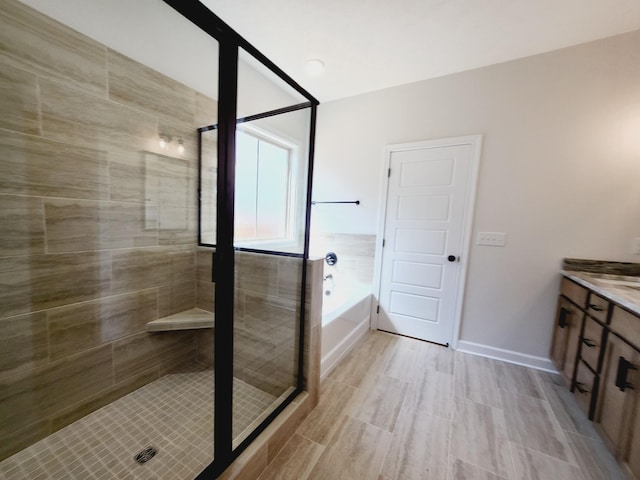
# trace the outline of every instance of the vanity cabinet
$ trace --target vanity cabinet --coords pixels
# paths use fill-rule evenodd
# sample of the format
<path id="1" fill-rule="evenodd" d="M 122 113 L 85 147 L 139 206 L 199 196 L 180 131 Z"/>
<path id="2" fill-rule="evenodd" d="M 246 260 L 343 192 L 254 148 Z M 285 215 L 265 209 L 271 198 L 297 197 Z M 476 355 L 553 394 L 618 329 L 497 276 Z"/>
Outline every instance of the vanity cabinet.
<path id="1" fill-rule="evenodd" d="M 640 352 L 640 319 L 616 305 L 612 315 L 609 335 L 607 341 L 603 364 L 602 383 L 595 420 L 601 433 L 617 457 L 631 472 L 636 478 L 640 478 Z"/>
<path id="2" fill-rule="evenodd" d="M 563 276 L 558 300 L 551 354 L 551 359 L 573 393 L 578 405 L 595 425 L 605 441 L 632 478 L 640 480 L 640 315 L 604 297 L 608 293 L 595 286 L 597 293 Z"/>
<path id="3" fill-rule="evenodd" d="M 551 354 L 552 361 L 567 383 L 570 384 L 574 376 L 582 325 L 585 313 L 584 312 L 588 295 L 588 291 L 579 285 L 563 277 L 557 308 Z"/>

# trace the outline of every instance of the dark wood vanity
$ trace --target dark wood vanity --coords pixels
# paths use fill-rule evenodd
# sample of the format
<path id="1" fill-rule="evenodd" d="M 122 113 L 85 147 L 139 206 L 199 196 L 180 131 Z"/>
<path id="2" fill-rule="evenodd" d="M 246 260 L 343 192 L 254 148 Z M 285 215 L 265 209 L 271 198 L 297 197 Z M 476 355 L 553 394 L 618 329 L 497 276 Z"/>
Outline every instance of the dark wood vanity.
<path id="1" fill-rule="evenodd" d="M 594 424 L 608 446 L 632 478 L 640 480 L 640 282 L 640 264 L 630 264 L 614 262 L 586 262 L 581 269 L 577 269 L 576 261 L 565 261 L 558 302 L 551 353 L 551 359 L 573 393 L 582 410 Z"/>

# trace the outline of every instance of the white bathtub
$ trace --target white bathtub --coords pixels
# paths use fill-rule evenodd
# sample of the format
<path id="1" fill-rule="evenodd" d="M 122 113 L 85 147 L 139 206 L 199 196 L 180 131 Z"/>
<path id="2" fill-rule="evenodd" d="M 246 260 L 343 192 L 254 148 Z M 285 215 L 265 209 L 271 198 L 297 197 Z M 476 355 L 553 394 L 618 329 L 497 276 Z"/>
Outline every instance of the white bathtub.
<path id="1" fill-rule="evenodd" d="M 323 295 L 322 318 L 321 376 L 325 377 L 367 332 L 370 325 L 371 303 L 371 287 L 358 285 L 345 292 L 335 288 L 330 295 Z"/>

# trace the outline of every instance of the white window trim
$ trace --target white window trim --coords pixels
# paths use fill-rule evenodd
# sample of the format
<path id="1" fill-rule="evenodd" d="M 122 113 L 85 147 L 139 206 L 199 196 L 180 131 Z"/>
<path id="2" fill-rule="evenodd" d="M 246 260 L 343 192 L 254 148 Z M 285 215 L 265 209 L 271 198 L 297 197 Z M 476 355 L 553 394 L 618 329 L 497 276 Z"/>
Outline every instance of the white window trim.
<path id="1" fill-rule="evenodd" d="M 287 223 L 286 228 L 287 232 L 285 238 L 263 239 L 258 238 L 254 239 L 237 241 L 238 247 L 243 248 L 269 249 L 284 248 L 295 246 L 298 242 L 296 236 L 297 229 L 296 220 L 296 216 L 298 205 L 297 199 L 300 182 L 298 177 L 299 169 L 300 152 L 301 148 L 299 144 L 288 139 L 283 136 L 253 125 L 247 124 L 238 124 L 235 130 L 243 132 L 286 149 L 289 151 L 289 169 L 287 209 Z"/>

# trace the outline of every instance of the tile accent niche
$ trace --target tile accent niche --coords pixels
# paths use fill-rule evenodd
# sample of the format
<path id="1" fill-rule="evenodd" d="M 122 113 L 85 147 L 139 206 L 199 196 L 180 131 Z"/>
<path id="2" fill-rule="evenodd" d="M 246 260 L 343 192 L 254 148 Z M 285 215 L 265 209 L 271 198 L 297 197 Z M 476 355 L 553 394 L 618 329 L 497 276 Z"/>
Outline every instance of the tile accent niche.
<path id="1" fill-rule="evenodd" d="M 60 24 L 14 0 L 0 2 L 0 154 L 0 412 L 0 460 L 98 408 L 170 372 L 190 370 L 201 361 L 211 367 L 213 330 L 152 333 L 145 332 L 146 323 L 212 301 L 198 286 L 196 231 L 197 126 L 216 123 L 217 102 Z M 158 145 L 159 134 L 168 132 L 184 140 L 185 154 L 167 155 Z"/>

